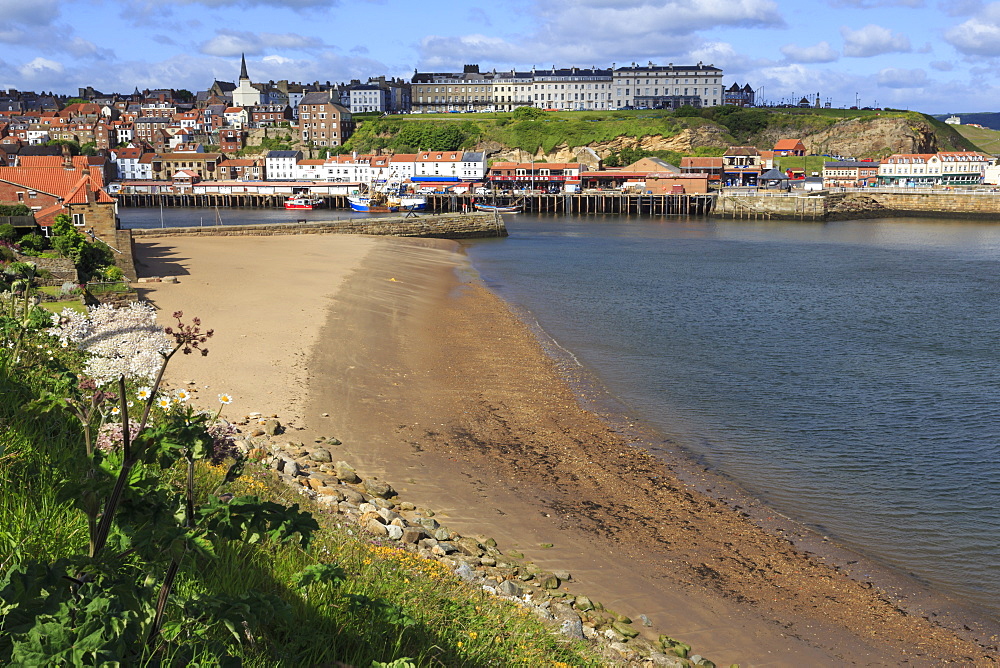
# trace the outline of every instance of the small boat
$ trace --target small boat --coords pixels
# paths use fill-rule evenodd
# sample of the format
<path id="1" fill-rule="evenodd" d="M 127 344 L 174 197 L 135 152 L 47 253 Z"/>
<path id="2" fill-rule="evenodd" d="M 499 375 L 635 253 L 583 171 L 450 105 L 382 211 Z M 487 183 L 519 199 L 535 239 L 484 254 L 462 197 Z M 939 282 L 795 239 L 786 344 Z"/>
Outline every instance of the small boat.
<path id="1" fill-rule="evenodd" d="M 521 209 L 521 204 L 505 205 L 506 206 L 494 205 L 489 205 L 477 203 L 473 205 L 479 211 L 499 213 L 518 213 Z"/>
<path id="2" fill-rule="evenodd" d="M 361 192 L 348 196 L 348 202 L 352 210 L 360 212 L 378 213 L 425 210 L 426 206 L 426 197 L 418 195 L 411 195 L 398 191 L 394 192 L 369 188 L 367 192 Z"/>
<path id="3" fill-rule="evenodd" d="M 322 203 L 322 200 L 316 198 L 312 198 L 305 195 L 294 195 L 287 198 L 284 203 L 284 208 L 287 209 L 299 210 L 300 209 L 311 210 L 318 206 Z"/>

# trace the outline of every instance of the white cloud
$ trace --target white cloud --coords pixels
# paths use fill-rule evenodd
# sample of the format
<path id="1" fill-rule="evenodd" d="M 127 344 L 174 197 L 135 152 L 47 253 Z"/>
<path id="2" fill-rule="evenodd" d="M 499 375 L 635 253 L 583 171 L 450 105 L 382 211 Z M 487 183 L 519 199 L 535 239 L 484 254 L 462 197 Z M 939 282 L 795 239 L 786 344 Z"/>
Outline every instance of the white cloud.
<path id="1" fill-rule="evenodd" d="M 718 0 L 700 3 L 687 0 L 536 0 L 530 13 L 536 29 L 514 38 L 473 34 L 461 36 L 427 36 L 415 46 L 420 55 L 419 69 L 452 69 L 468 62 L 495 63 L 498 68 L 568 66 L 589 67 L 652 60 L 659 63 L 714 60 L 692 56 L 696 50 L 712 50 L 703 41 L 700 33 L 721 28 L 781 28 L 786 24 L 774 0 Z"/>
<path id="2" fill-rule="evenodd" d="M 930 67 L 936 70 L 944 72 L 945 71 L 952 71 L 954 68 L 954 64 L 949 61 L 933 61 L 929 63 Z"/>
<path id="3" fill-rule="evenodd" d="M 875 78 L 878 85 L 896 89 L 919 88 L 925 87 L 930 83 L 927 77 L 926 72 L 922 69 L 909 69 L 888 68 L 880 70 Z"/>
<path id="4" fill-rule="evenodd" d="M 887 28 L 870 24 L 856 31 L 845 27 L 840 28 L 841 34 L 844 39 L 844 55 L 848 57 L 867 57 L 896 52 L 907 52 L 911 50 L 909 39 L 901 33 L 893 33 Z"/>
<path id="5" fill-rule="evenodd" d="M 57 74 L 61 75 L 65 70 L 64 66 L 59 62 L 37 56 L 36 58 L 18 68 L 20 75 L 27 80 L 36 80 L 51 76 L 53 74 Z"/>
<path id="6" fill-rule="evenodd" d="M 33 0 L 29 3 L 22 0 L 0 0 L 0 14 L 5 24 L 14 23 L 35 27 L 49 25 L 59 16 L 59 10 L 61 3 L 56 0 Z"/>
<path id="7" fill-rule="evenodd" d="M 854 7 L 860 9 L 870 9 L 884 7 L 894 7 L 898 6 L 902 7 L 921 8 L 925 6 L 924 0 L 834 0 L 830 3 L 834 6 L 839 6 Z"/>
<path id="8" fill-rule="evenodd" d="M 946 41 L 963 54 L 990 57 L 1000 55 L 1000 3 L 992 3 L 986 7 L 979 13 L 966 21 L 945 31 L 944 36 Z"/>
<path id="9" fill-rule="evenodd" d="M 231 57 L 243 54 L 258 55 L 267 51 L 282 49 L 298 49 L 303 50 L 320 48 L 324 46 L 320 39 L 289 33 L 282 34 L 241 32 L 235 31 L 220 31 L 218 35 L 202 44 L 199 50 L 204 54 L 214 56 Z"/>
<path id="10" fill-rule="evenodd" d="M 839 56 L 836 50 L 832 48 L 828 42 L 822 41 L 815 45 L 806 47 L 800 47 L 795 44 L 791 44 L 781 47 L 781 51 L 789 61 L 799 63 L 826 63 L 838 60 Z"/>

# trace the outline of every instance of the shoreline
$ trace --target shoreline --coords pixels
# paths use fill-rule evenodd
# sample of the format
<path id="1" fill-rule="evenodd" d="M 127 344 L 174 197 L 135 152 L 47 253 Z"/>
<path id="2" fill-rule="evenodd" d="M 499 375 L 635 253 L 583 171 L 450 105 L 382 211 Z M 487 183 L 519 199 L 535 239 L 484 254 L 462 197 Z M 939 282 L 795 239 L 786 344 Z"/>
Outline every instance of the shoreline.
<path id="1" fill-rule="evenodd" d="M 762 665 L 930 665 L 948 659 L 990 666 L 987 652 L 970 641 L 899 608 L 896 599 L 793 547 L 786 532 L 770 534 L 696 487 L 717 484 L 709 473 L 646 453 L 633 438 L 584 406 L 536 337 L 506 303 L 479 283 L 469 262 L 453 242 L 387 240 L 356 254 L 337 286 L 323 297 L 326 318 L 304 318 L 316 344 L 299 365 L 306 377 L 287 390 L 303 398 L 305 427 L 294 438 L 332 436 L 343 440 L 343 455 L 361 471 L 386 478 L 406 499 L 435 509 L 448 524 L 466 534 L 487 533 L 544 567 L 572 571 L 571 591 L 587 594 L 630 616 L 648 615 L 652 625 L 645 632 L 670 634 L 723 664 Z M 242 351 L 243 356 L 263 353 L 263 338 Z M 214 325 L 207 312 L 201 314 L 208 328 Z M 157 293 L 179 292 L 171 284 Z M 191 377 L 205 377 L 199 365 Z"/>

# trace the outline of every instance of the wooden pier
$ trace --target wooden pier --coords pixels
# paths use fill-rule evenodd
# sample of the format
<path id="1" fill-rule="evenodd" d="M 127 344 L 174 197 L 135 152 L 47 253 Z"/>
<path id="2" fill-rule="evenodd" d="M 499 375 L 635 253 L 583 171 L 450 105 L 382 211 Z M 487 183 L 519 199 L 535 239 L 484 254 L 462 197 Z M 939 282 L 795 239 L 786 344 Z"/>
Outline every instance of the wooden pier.
<path id="1" fill-rule="evenodd" d="M 682 215 L 702 216 L 711 213 L 715 199 L 713 195 L 661 194 L 657 195 L 610 192 L 587 192 L 581 193 L 534 194 L 508 196 L 497 200 L 498 204 L 521 201 L 525 213 L 634 215 L 641 216 Z M 126 208 L 143 207 L 185 208 L 189 207 L 226 208 L 283 208 L 287 194 L 234 194 L 122 193 L 117 195 L 119 205 Z M 443 193 L 427 195 L 427 211 L 433 213 L 447 213 L 471 210 L 475 202 L 493 203 L 491 196 Z M 349 210 L 347 195 L 316 195 L 322 202 L 320 209 Z"/>

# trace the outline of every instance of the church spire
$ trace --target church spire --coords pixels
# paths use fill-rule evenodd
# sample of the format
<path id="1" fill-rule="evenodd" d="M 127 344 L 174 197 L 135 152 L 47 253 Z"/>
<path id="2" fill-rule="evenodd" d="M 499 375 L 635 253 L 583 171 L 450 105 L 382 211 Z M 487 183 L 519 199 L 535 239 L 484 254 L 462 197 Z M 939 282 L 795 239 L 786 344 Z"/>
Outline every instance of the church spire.
<path id="1" fill-rule="evenodd" d="M 247 71 L 245 59 L 245 54 L 241 54 L 241 65 L 240 80 L 249 80 L 249 77 Z"/>

